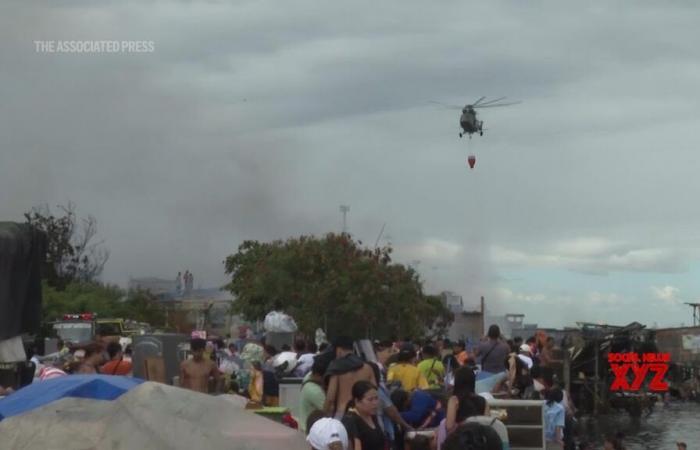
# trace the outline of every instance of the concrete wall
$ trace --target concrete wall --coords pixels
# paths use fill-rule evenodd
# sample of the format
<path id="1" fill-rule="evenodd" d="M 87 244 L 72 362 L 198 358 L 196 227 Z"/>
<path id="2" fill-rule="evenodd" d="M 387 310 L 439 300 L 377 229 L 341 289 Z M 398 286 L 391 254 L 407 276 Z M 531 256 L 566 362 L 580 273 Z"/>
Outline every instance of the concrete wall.
<path id="1" fill-rule="evenodd" d="M 524 314 L 507 314 L 502 316 L 487 316 L 485 322 L 486 331 L 490 325 L 498 325 L 502 335 L 506 338 L 513 338 L 514 336 L 518 336 L 521 334 L 514 333 L 514 330 L 520 330 L 523 328 Z"/>
<path id="2" fill-rule="evenodd" d="M 672 328 L 655 330 L 657 347 L 660 352 L 671 354 L 671 362 L 682 365 L 700 367 L 700 327 L 684 327 L 680 328 Z"/>
<path id="3" fill-rule="evenodd" d="M 478 342 L 484 334 L 484 331 L 482 327 L 482 314 L 478 312 L 464 312 L 455 314 L 455 319 L 452 325 L 448 331 L 448 337 L 451 341 L 462 340 L 467 340 L 470 342 Z"/>

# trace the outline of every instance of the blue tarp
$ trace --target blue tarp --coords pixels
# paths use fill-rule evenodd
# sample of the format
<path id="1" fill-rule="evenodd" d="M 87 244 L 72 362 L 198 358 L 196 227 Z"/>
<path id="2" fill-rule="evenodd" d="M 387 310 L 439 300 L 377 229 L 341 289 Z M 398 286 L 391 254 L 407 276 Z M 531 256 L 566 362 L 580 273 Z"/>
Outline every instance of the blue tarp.
<path id="1" fill-rule="evenodd" d="M 38 381 L 21 389 L 0 401 L 0 420 L 35 409 L 65 397 L 73 397 L 106 400 L 113 400 L 144 381 L 140 379 L 120 376 L 100 375 L 69 375 L 44 381 Z"/>

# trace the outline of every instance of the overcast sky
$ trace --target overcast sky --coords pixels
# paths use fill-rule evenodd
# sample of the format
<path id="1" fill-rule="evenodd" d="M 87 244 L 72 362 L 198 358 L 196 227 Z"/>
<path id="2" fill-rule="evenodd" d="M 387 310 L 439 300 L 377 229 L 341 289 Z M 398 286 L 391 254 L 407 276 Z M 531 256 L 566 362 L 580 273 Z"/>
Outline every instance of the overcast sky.
<path id="1" fill-rule="evenodd" d="M 5 1 L 0 6 L 0 137 L 0 220 L 21 220 L 23 212 L 36 205 L 75 202 L 81 215 L 94 214 L 111 256 L 102 278 L 125 286 L 129 277 L 152 276 L 174 278 L 179 269 L 194 271 L 195 285 L 216 286 L 225 282 L 222 260 L 245 239 L 266 240 L 341 230 L 340 204 L 349 204 L 348 229 L 357 238 L 372 245 L 386 222 L 382 243 L 392 242 L 398 262 L 414 262 L 430 290 L 453 289 L 475 306 L 483 294 L 490 313 L 524 312 L 527 321 L 555 327 L 582 320 L 624 323 L 634 320 L 662 326 L 693 322 L 685 302 L 700 299 L 699 121 L 700 95 L 699 6 L 694 2 L 439 2 L 206 1 Z M 458 112 L 436 107 L 429 100 L 462 105 L 483 96 L 522 100 L 517 106 L 481 110 L 487 132 L 470 140 L 458 138 Z M 154 41 L 153 53 L 37 53 L 35 42 L 62 40 Z M 474 171 L 465 164 L 470 152 L 478 158 Z"/>

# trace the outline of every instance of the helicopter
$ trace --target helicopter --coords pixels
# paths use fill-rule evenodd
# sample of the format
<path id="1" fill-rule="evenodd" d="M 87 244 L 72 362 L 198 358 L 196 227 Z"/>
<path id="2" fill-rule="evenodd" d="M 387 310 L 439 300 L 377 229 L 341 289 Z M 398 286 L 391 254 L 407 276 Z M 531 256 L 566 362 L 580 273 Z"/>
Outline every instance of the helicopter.
<path id="1" fill-rule="evenodd" d="M 467 134 L 471 138 L 473 134 L 477 133 L 481 136 L 483 136 L 483 121 L 478 119 L 476 109 L 481 108 L 500 107 L 513 105 L 521 103 L 520 101 L 510 102 L 502 102 L 507 98 L 503 97 L 483 102 L 487 98 L 482 96 L 482 97 L 472 104 L 469 104 L 462 107 L 460 106 L 444 104 L 439 102 L 432 102 L 443 106 L 449 109 L 455 109 L 463 111 L 460 118 L 460 126 L 462 130 L 459 134 L 460 138 Z"/>

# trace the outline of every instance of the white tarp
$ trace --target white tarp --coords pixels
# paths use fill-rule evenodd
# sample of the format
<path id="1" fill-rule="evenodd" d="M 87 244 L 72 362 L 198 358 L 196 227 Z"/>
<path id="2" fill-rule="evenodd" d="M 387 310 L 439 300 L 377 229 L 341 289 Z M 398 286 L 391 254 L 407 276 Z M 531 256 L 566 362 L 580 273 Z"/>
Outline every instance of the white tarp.
<path id="1" fill-rule="evenodd" d="M 0 422 L 0 448 L 18 450 L 42 449 L 105 450 L 129 450 L 134 449 L 165 450 L 220 449 L 239 450 L 308 450 L 303 435 L 299 432 L 243 409 L 242 404 L 227 396 L 215 397 L 153 382 L 146 382 L 113 401 L 65 398 L 23 415 L 11 417 Z"/>

